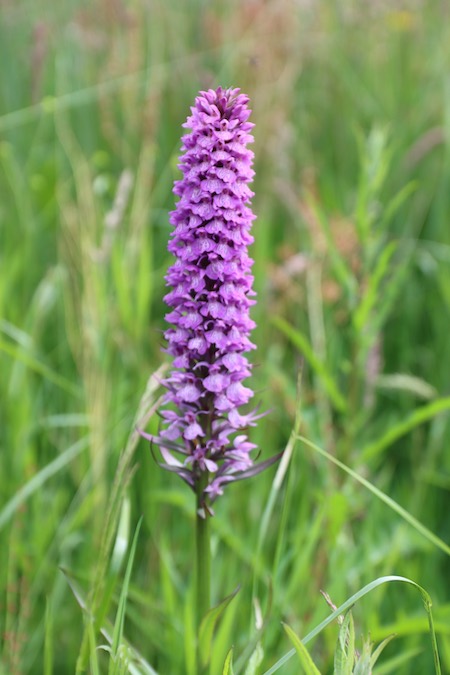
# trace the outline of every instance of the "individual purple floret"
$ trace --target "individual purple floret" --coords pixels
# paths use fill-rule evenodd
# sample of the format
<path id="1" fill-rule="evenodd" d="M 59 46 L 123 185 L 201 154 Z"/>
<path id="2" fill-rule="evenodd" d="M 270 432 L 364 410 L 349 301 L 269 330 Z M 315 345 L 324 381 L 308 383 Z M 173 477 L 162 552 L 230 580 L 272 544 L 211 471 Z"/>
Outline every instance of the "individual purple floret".
<path id="1" fill-rule="evenodd" d="M 174 370 L 164 383 L 168 390 L 163 400 L 172 406 L 161 413 L 165 423 L 159 436 L 145 436 L 159 446 L 164 461 L 161 466 L 180 475 L 200 497 L 199 502 L 205 509 L 221 493 L 226 484 L 256 474 L 274 462 L 278 456 L 254 466 L 250 453 L 256 446 L 248 440 L 245 430 L 260 417 L 255 410 L 245 414 L 238 410 L 253 398 L 253 391 L 242 383 L 252 371 L 245 353 L 255 347 L 248 337 L 254 325 L 248 310 L 254 303 L 252 263 L 246 247 L 254 241 L 250 231 L 254 216 L 249 205 L 253 194 L 248 185 L 253 179 L 253 152 L 246 146 L 253 141 L 247 95 L 239 94 L 239 89 L 219 89 L 199 93 L 184 126 L 189 130 L 182 140 L 182 153 L 179 166 L 184 178 L 175 182 L 173 192 L 180 198 L 169 219 L 174 228 L 168 248 L 176 259 L 164 278 L 171 289 L 164 299 L 171 310 L 165 317 L 172 326 L 165 333 L 168 353 L 173 356 Z"/>

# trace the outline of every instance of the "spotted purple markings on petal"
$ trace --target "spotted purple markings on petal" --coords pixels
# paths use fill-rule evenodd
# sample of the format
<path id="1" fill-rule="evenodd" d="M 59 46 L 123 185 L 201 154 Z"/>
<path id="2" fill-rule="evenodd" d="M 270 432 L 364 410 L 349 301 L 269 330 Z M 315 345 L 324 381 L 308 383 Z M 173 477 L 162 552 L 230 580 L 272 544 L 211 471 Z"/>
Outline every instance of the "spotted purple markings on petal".
<path id="1" fill-rule="evenodd" d="M 237 409 L 252 400 L 253 391 L 241 383 L 251 374 L 251 366 L 245 353 L 255 348 L 249 337 L 254 324 L 249 315 L 249 309 L 254 303 L 252 262 L 246 247 L 254 241 L 250 231 L 255 216 L 250 209 L 253 153 L 247 146 L 253 141 L 248 98 L 237 89 L 219 89 L 200 92 L 183 127 L 188 131 L 182 138 L 182 154 L 178 165 L 183 177 L 176 181 L 173 190 L 179 201 L 169 217 L 173 228 L 167 250 L 176 258 L 165 277 L 169 292 L 163 297 L 169 309 L 165 319 L 171 326 L 164 333 L 167 344 L 165 351 L 173 357 L 173 371 L 163 384 L 168 388 L 163 401 L 172 407 L 162 411 L 163 429 L 158 437 L 145 436 L 160 446 L 164 469 L 177 472 L 198 494 L 199 488 L 207 511 L 211 502 L 223 492 L 223 487 L 252 471 L 259 472 L 249 453 L 256 448 L 242 432 L 261 416 L 255 412 L 240 413 Z M 182 464 L 176 458 L 177 451 L 185 457 Z"/>

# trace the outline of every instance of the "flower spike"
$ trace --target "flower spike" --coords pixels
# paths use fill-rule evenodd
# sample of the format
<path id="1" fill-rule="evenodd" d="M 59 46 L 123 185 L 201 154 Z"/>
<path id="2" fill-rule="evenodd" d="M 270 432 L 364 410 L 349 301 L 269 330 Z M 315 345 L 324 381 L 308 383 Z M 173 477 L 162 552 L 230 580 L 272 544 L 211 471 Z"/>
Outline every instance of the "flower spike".
<path id="1" fill-rule="evenodd" d="M 173 370 L 163 383 L 167 389 L 164 399 L 167 408 L 162 411 L 162 429 L 157 437 L 143 434 L 159 447 L 163 461 L 159 464 L 167 470 L 177 473 L 197 494 L 206 512 L 211 513 L 210 505 L 228 483 L 256 474 L 277 460 L 279 455 L 255 466 L 250 453 L 257 447 L 249 442 L 245 431 L 261 416 L 256 409 L 246 414 L 238 411 L 253 398 L 253 391 L 242 383 L 252 372 L 246 353 L 255 348 L 249 337 L 254 324 L 248 311 L 254 303 L 252 264 L 247 248 L 254 240 L 250 232 L 254 216 L 250 207 L 253 153 L 247 146 L 253 141 L 248 98 L 237 89 L 219 89 L 200 92 L 184 126 L 188 131 L 182 139 L 182 153 L 179 165 L 183 177 L 175 182 L 173 192 L 180 198 L 169 218 L 174 228 L 167 249 L 176 257 L 165 278 L 170 291 L 163 298 L 170 309 L 165 318 L 171 326 L 165 331 L 166 350 L 173 358 Z"/>

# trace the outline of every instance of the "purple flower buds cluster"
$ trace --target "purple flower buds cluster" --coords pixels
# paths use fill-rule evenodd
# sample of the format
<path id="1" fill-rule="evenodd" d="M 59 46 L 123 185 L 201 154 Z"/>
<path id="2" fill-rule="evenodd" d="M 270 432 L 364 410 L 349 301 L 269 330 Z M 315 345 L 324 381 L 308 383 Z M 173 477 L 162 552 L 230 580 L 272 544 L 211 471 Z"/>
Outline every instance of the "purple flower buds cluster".
<path id="1" fill-rule="evenodd" d="M 259 416 L 255 410 L 245 415 L 238 409 L 249 402 L 254 393 L 242 383 L 250 375 L 251 367 L 244 353 L 255 348 L 248 336 L 255 323 L 249 317 L 249 308 L 254 302 L 252 262 L 246 247 L 254 241 L 249 231 L 255 217 L 248 205 L 253 194 L 248 185 L 255 174 L 252 168 L 253 152 L 246 146 L 253 141 L 248 98 L 236 89 L 219 89 L 200 92 L 184 126 L 189 130 L 182 140 L 182 154 L 179 167 L 184 176 L 174 184 L 174 193 L 180 198 L 169 220 L 174 227 L 168 249 L 177 258 L 166 274 L 167 284 L 171 289 L 164 299 L 171 310 L 165 318 L 172 325 L 165 333 L 168 353 L 173 356 L 174 371 L 163 383 L 167 388 L 165 402 L 171 405 L 161 413 L 165 423 L 158 437 L 148 437 L 158 445 L 164 461 L 161 466 L 179 474 L 196 492 L 204 508 L 222 493 L 224 484 L 258 473 L 277 458 L 255 465 L 249 453 L 257 446 L 249 442 L 245 431 Z"/>

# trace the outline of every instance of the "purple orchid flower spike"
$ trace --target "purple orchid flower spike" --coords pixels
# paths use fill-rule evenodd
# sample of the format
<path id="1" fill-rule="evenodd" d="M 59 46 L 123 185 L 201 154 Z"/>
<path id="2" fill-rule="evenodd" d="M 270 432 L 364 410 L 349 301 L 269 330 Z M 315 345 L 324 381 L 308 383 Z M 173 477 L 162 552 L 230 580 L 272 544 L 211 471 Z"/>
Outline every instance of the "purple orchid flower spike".
<path id="1" fill-rule="evenodd" d="M 255 410 L 243 414 L 237 410 L 249 402 L 254 393 L 242 383 L 251 374 L 251 365 L 244 354 L 255 347 L 248 337 L 254 325 L 248 311 L 254 303 L 252 263 L 246 247 L 254 241 L 250 231 L 254 216 L 249 205 L 253 193 L 248 186 L 254 175 L 252 167 L 253 153 L 247 146 L 253 139 L 248 98 L 237 89 L 219 89 L 199 93 L 184 126 L 190 131 L 183 137 L 182 154 L 179 166 L 184 178 L 175 182 L 173 191 L 180 198 L 169 219 L 174 228 L 168 248 L 176 259 L 164 278 L 171 289 L 164 299 L 171 310 L 165 317 L 172 326 L 165 333 L 167 351 L 173 358 L 174 371 L 163 383 L 167 389 L 164 400 L 170 407 L 162 412 L 163 428 L 158 436 L 143 435 L 159 447 L 163 461 L 160 466 L 178 474 L 198 494 L 203 510 L 211 513 L 210 505 L 228 483 L 254 475 L 279 460 L 280 454 L 255 465 L 250 454 L 255 448 L 244 431 L 262 415 Z"/>

